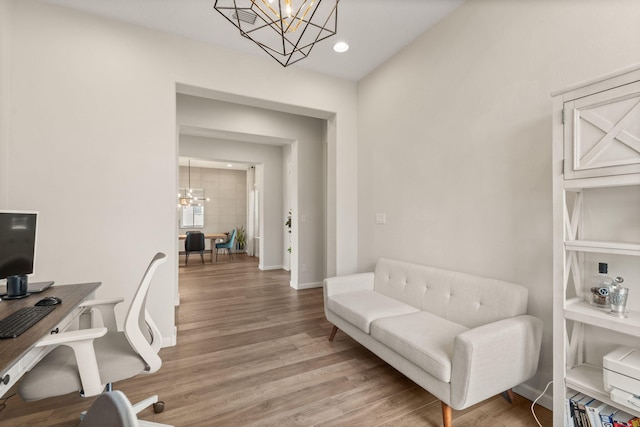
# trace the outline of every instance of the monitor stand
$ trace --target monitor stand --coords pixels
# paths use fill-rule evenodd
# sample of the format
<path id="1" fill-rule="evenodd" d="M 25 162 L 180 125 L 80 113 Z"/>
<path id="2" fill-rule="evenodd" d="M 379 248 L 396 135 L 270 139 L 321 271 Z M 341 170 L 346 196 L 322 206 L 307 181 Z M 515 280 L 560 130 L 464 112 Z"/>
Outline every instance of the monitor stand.
<path id="1" fill-rule="evenodd" d="M 1 297 L 4 300 L 8 300 L 21 299 L 27 297 L 31 295 L 30 293 L 26 293 L 22 295 L 12 296 L 6 295 L 6 294 Z"/>
<path id="2" fill-rule="evenodd" d="M 27 275 L 16 275 L 7 277 L 7 294 L 3 299 L 16 299 L 23 298 L 29 295 L 27 291 L 28 287 L 28 280 Z"/>

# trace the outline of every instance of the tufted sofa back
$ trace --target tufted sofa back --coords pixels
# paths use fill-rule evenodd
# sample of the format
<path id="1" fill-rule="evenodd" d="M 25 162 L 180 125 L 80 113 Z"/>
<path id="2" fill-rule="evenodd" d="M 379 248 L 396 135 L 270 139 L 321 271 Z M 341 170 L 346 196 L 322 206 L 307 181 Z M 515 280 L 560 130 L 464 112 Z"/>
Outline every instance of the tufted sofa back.
<path id="1" fill-rule="evenodd" d="M 381 258 L 376 264 L 374 284 L 374 289 L 387 296 L 414 306 L 420 310 L 427 311 L 469 328 L 512 317 L 526 313 L 528 290 L 523 286 L 503 281 L 399 261 Z"/>

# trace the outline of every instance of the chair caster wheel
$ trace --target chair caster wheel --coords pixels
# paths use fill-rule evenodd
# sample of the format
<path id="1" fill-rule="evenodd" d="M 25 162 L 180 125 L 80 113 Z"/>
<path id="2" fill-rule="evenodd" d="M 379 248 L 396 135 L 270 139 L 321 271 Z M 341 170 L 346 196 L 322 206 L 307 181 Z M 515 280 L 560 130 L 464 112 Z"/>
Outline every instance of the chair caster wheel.
<path id="1" fill-rule="evenodd" d="M 156 414 L 163 412 L 165 408 L 165 405 L 163 401 L 158 401 L 158 402 L 153 404 L 153 409 Z"/>

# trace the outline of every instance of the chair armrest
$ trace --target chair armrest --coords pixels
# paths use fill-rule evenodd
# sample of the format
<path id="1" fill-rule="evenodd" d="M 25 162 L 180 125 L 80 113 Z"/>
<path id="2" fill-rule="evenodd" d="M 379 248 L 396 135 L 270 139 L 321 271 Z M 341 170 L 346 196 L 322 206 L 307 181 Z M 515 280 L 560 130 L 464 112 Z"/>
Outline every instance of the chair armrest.
<path id="1" fill-rule="evenodd" d="M 94 339 L 104 336 L 107 332 L 107 327 L 96 328 L 72 331 L 49 335 L 36 343 L 35 347 L 42 347 L 52 345 L 64 345 L 70 347 L 74 352 L 85 397 L 97 395 L 103 391 L 105 386 L 101 381 L 93 343 Z"/>
<path id="2" fill-rule="evenodd" d="M 106 327 L 109 332 L 118 332 L 116 317 L 115 319 L 115 305 L 124 301 L 123 297 L 117 297 L 117 298 L 83 301 L 81 305 L 82 308 L 95 308 L 99 310 L 103 322 L 103 326 Z"/>
<path id="3" fill-rule="evenodd" d="M 477 327 L 466 331 L 455 337 L 452 364 L 450 406 L 455 409 L 463 409 L 487 398 L 507 390 L 531 378 L 537 371 L 542 335 L 542 320 L 528 315 L 522 315 Z"/>
<path id="4" fill-rule="evenodd" d="M 116 298 L 106 299 L 100 299 L 86 300 L 82 302 L 81 306 L 84 307 L 95 306 L 104 304 L 106 305 L 110 305 L 112 306 L 124 301 L 124 297 L 114 297 Z"/>
<path id="5" fill-rule="evenodd" d="M 36 342 L 35 347 L 43 347 L 51 345 L 68 344 L 76 342 L 89 340 L 92 341 L 96 338 L 104 336 L 107 332 L 107 328 L 103 327 L 88 329 L 81 330 L 67 331 L 49 335 Z"/>
<path id="6" fill-rule="evenodd" d="M 332 277 L 324 279 L 323 284 L 324 294 L 325 298 L 331 296 L 344 293 L 362 290 L 373 290 L 374 286 L 374 272 L 366 272 L 364 273 L 359 273 Z"/>

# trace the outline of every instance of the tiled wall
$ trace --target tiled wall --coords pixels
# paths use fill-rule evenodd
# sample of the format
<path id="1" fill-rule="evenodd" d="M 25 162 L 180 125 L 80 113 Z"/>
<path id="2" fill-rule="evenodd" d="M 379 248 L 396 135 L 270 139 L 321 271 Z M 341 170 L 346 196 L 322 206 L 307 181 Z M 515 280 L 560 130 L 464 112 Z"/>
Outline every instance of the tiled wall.
<path id="1" fill-rule="evenodd" d="M 246 227 L 247 205 L 247 176 L 246 171 L 242 170 L 202 168 L 191 167 L 191 188 L 204 188 L 205 196 L 211 200 L 205 203 L 205 216 L 203 232 L 207 233 L 228 232 L 240 226 Z M 180 166 L 179 187 L 184 188 L 189 187 L 189 168 L 185 166 Z M 180 234 L 184 233 L 187 229 L 180 228 Z"/>

